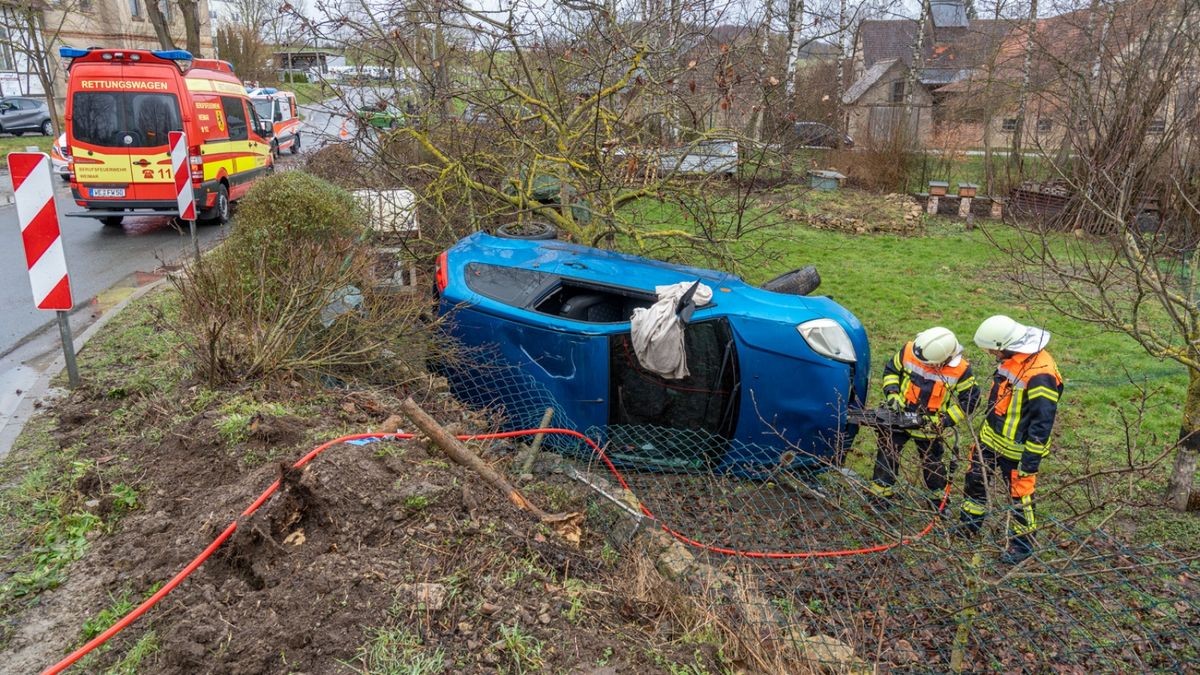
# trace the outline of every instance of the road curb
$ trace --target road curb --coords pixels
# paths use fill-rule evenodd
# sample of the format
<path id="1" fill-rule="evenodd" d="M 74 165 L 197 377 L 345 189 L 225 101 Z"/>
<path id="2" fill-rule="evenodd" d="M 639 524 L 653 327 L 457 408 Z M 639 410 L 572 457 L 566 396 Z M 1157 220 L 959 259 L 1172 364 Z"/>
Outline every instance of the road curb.
<path id="1" fill-rule="evenodd" d="M 68 392 L 64 389 L 51 387 L 51 382 L 65 369 L 66 363 L 65 356 L 61 353 L 39 374 L 35 382 L 24 394 L 19 404 L 0 432 L 0 462 L 6 458 L 25 426 L 34 413 Z M 168 276 L 138 288 L 127 297 L 106 311 L 73 340 L 76 354 L 80 353 L 91 339 L 115 317 L 132 303 L 169 281 Z"/>

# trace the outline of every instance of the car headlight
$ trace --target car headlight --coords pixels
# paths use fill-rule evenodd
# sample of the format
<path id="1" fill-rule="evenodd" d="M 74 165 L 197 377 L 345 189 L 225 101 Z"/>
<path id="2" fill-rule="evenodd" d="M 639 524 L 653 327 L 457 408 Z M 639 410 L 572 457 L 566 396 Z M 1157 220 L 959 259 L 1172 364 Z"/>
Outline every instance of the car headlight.
<path id="1" fill-rule="evenodd" d="M 798 325 L 797 330 L 813 350 L 822 355 L 836 360 L 851 363 L 856 361 L 856 353 L 852 342 L 843 327 L 834 320 L 827 318 L 821 318 L 808 321 Z"/>

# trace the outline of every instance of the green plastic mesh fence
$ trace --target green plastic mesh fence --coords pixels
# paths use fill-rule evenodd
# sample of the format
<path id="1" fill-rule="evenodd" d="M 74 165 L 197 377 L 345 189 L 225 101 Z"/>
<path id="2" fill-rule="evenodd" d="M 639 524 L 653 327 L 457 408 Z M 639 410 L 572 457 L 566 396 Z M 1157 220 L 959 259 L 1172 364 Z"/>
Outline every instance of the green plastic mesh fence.
<path id="1" fill-rule="evenodd" d="M 570 458 L 573 473 L 596 493 L 588 513 L 589 528 L 606 530 L 614 541 L 629 541 L 633 532 L 667 533 L 674 545 L 659 560 L 692 587 L 716 615 L 751 632 L 750 642 L 771 647 L 776 670 L 811 669 L 844 672 L 1200 672 L 1200 563 L 1155 547 L 1130 548 L 1103 531 L 1081 531 L 1042 516 L 1034 558 L 1014 567 L 997 560 L 1007 543 L 1008 499 L 994 490 L 988 526 L 975 538 L 962 538 L 956 529 L 962 470 L 953 471 L 945 515 L 939 515 L 927 492 L 899 481 L 892 509 L 873 508 L 863 477 L 831 466 L 814 472 L 767 468 L 752 478 L 715 469 L 714 453 L 754 453 L 755 449 L 697 431 L 620 425 L 582 430 L 596 445 L 565 437 L 548 437 L 544 446 Z M 498 366 L 451 373 L 452 392 L 464 403 L 492 411 L 506 430 L 536 428 L 548 407 L 555 410 L 552 427 L 574 428 L 567 408 L 528 374 Z M 915 465 L 911 448 L 904 459 Z"/>

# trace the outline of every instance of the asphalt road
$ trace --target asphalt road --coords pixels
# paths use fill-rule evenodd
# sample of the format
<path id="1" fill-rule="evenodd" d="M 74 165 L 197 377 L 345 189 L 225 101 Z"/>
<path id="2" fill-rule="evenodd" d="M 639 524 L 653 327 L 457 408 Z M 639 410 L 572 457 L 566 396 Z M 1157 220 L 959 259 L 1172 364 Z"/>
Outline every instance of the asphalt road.
<path id="1" fill-rule="evenodd" d="M 170 218 L 145 216 L 126 218 L 123 228 L 105 228 L 95 219 L 65 217 L 77 209 L 65 184 L 59 183 L 56 189 L 57 204 L 74 301 L 77 308 L 85 307 L 88 300 L 135 272 L 151 272 L 191 254 L 190 238 L 186 227 L 181 232 L 172 227 Z M 38 310 L 34 307 L 15 205 L 0 206 L 0 356 L 6 354 L 26 338 L 55 319 L 54 312 Z M 224 236 L 225 227 L 200 225 L 197 230 L 202 246 L 207 248 Z M 8 175 L 1 175 L 0 180 L 7 181 Z"/>

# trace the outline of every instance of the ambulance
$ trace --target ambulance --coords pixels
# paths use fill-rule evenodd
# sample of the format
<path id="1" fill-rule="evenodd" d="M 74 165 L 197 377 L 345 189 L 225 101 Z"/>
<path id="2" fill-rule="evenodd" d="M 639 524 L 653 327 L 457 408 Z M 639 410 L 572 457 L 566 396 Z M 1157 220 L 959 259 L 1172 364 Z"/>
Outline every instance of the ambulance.
<path id="1" fill-rule="evenodd" d="M 230 204 L 242 197 L 256 180 L 273 170 L 272 126 L 269 120 L 261 120 L 229 62 L 194 58 L 185 50 L 154 51 L 101 48 L 79 49 L 62 47 L 59 54 L 68 61 L 68 84 L 65 116 L 71 188 L 75 202 L 85 210 L 71 215 L 98 218 L 105 226 L 120 227 L 125 216 L 141 214 L 178 214 L 167 133 L 178 129 L 187 132 L 188 165 L 195 194 L 198 220 L 223 222 L 229 218 Z"/>
<path id="2" fill-rule="evenodd" d="M 281 91 L 274 88 L 255 88 L 248 93 L 260 119 L 271 121 L 273 128 L 273 140 L 272 147 L 275 157 L 279 156 L 283 150 L 287 150 L 292 154 L 298 154 L 301 148 L 300 128 L 301 122 L 298 113 L 296 96 L 293 92 Z"/>

